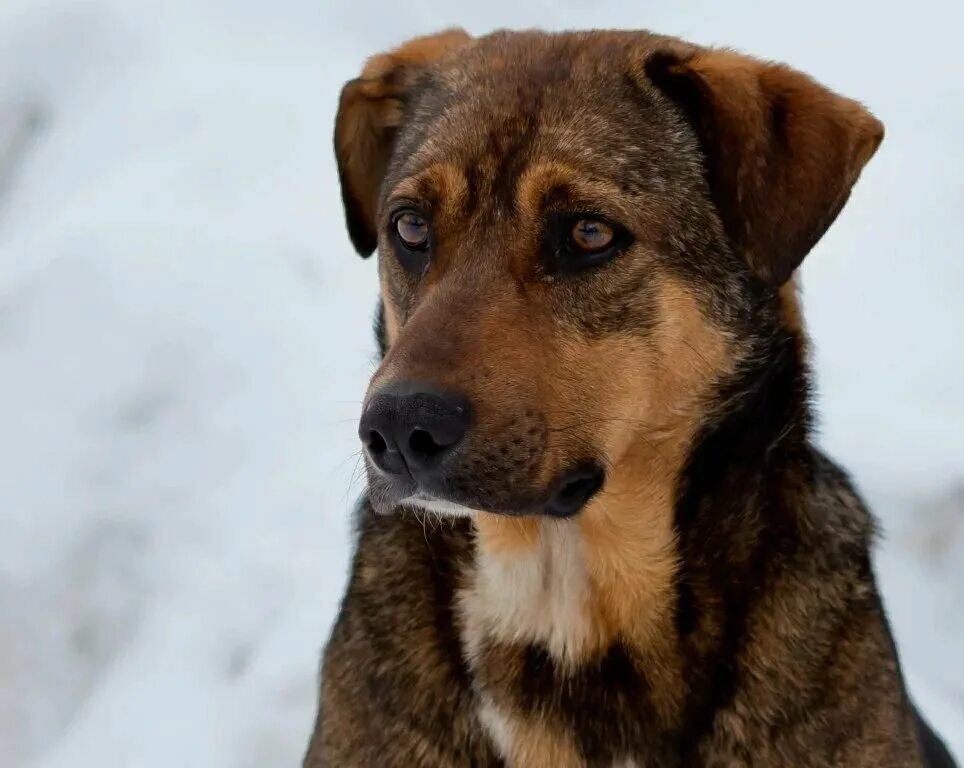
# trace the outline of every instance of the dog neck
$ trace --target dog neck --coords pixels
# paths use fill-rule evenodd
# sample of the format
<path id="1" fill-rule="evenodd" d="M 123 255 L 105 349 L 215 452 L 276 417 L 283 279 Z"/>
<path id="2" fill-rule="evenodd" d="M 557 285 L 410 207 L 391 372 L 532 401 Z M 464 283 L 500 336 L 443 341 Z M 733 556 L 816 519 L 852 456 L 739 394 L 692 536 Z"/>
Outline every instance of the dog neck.
<path id="1" fill-rule="evenodd" d="M 672 518 L 675 478 L 662 467 L 666 459 L 648 450 L 635 451 L 613 470 L 606 488 L 577 516 L 566 520 L 543 517 L 514 518 L 484 513 L 475 515 L 476 561 L 470 585 L 462 595 L 469 655 L 474 644 L 485 637 L 505 643 L 522 642 L 543 645 L 556 659 L 573 665 L 599 654 L 618 637 L 630 632 L 639 645 L 646 645 L 671 615 L 674 599 L 673 585 L 677 564 Z"/>

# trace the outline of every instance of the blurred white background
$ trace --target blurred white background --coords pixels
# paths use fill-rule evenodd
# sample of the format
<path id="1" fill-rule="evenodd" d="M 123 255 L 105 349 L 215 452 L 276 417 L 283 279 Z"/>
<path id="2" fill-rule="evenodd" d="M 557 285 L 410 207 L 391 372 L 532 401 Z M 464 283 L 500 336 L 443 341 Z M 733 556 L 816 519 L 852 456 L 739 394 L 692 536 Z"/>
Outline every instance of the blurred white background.
<path id="1" fill-rule="evenodd" d="M 852 471 L 881 519 L 886 534 L 876 563 L 913 692 L 937 728 L 964 758 L 964 326 L 964 55 L 960 38 L 964 9 L 959 2 L 580 2 L 456 1 L 212 0 L 6 0 L 0 6 L 0 766 L 43 768 L 102 766 L 237 768 L 298 764 L 314 715 L 317 659 L 341 594 L 350 550 L 349 515 L 358 492 L 355 420 L 373 356 L 370 322 L 376 294 L 375 264 L 355 257 L 345 232 L 330 140 L 338 90 L 369 55 L 411 36 L 456 23 L 478 34 L 500 26 L 648 28 L 787 61 L 867 104 L 886 123 L 888 135 L 844 212 L 803 268 L 807 320 L 813 333 L 823 444 Z"/>

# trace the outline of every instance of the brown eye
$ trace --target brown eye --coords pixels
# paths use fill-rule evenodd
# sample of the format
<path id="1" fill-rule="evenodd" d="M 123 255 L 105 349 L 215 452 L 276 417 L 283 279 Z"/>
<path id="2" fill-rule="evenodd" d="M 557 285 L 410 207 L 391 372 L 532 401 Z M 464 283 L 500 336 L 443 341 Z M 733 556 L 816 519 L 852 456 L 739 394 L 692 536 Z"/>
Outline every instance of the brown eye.
<path id="1" fill-rule="evenodd" d="M 411 250 L 421 250 L 427 246 L 429 237 L 429 228 L 427 220 L 413 211 L 404 211 L 394 218 L 394 225 L 398 236 L 404 246 Z"/>
<path id="2" fill-rule="evenodd" d="M 615 232 L 612 226 L 600 220 L 586 218 L 577 220 L 572 227 L 570 234 L 573 245 L 578 249 L 587 253 L 594 253 L 604 250 L 612 245 L 615 238 Z"/>

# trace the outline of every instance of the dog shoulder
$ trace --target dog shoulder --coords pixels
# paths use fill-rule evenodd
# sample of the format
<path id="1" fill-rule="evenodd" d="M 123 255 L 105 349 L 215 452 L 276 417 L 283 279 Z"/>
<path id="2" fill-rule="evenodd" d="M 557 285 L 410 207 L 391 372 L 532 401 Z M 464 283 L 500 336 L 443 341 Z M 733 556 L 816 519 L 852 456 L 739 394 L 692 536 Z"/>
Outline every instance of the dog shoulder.
<path id="1" fill-rule="evenodd" d="M 458 632 L 451 607 L 468 538 L 467 527 L 458 523 L 419 520 L 413 515 L 377 515 L 365 501 L 360 507 L 357 519 L 357 546 L 346 595 L 322 659 L 320 707 L 316 729 L 305 762 L 306 768 L 336 765 L 410 766 L 415 765 L 488 765 L 487 745 L 478 736 L 471 688 L 461 655 Z"/>
<path id="2" fill-rule="evenodd" d="M 803 533 L 812 537 L 812 545 L 819 546 L 826 560 L 832 565 L 842 565 L 846 563 L 864 566 L 877 538 L 877 521 L 861 496 L 849 474 L 821 451 L 813 448 L 812 477 L 808 485 L 802 517 L 803 523 L 807 526 Z"/>
<path id="3" fill-rule="evenodd" d="M 794 564 L 772 581 L 759 615 L 767 630 L 756 633 L 758 682 L 766 679 L 766 670 L 779 666 L 780 688 L 798 690 L 806 705 L 765 748 L 775 755 L 794 754 L 803 743 L 812 754 L 824 753 L 826 761 L 853 766 L 919 765 L 920 748 L 914 737 L 914 712 L 902 678 L 899 659 L 871 563 L 871 554 L 876 538 L 876 521 L 846 472 L 821 453 L 815 451 L 811 480 L 801 498 L 800 545 Z M 753 706 L 758 711 L 765 711 L 768 694 L 762 685 Z"/>

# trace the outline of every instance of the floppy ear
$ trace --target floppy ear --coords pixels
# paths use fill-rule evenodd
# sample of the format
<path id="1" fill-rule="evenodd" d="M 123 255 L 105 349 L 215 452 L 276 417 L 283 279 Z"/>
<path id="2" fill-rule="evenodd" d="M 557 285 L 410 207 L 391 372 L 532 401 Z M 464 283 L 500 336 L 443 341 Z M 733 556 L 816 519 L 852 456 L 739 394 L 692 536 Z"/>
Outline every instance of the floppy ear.
<path id="1" fill-rule="evenodd" d="M 396 131 L 402 118 L 405 97 L 421 73 L 432 63 L 450 51 L 465 45 L 472 38 L 461 29 L 450 29 L 437 34 L 413 39 L 393 51 L 377 55 L 368 60 L 360 77 L 346 83 L 342 90 L 335 125 L 334 144 L 349 234 L 356 249 L 363 256 L 369 256 L 377 246 L 375 220 L 379 190 L 390 158 Z"/>
<path id="2" fill-rule="evenodd" d="M 682 45 L 649 56 L 645 71 L 652 82 L 684 109 L 699 135 L 705 154 L 710 188 L 730 239 L 759 277 L 775 287 L 784 283 L 838 215 L 864 165 L 872 158 L 883 137 L 883 125 L 857 102 L 835 94 L 807 76 L 783 65 L 768 63 L 725 50 L 704 49 Z"/>

